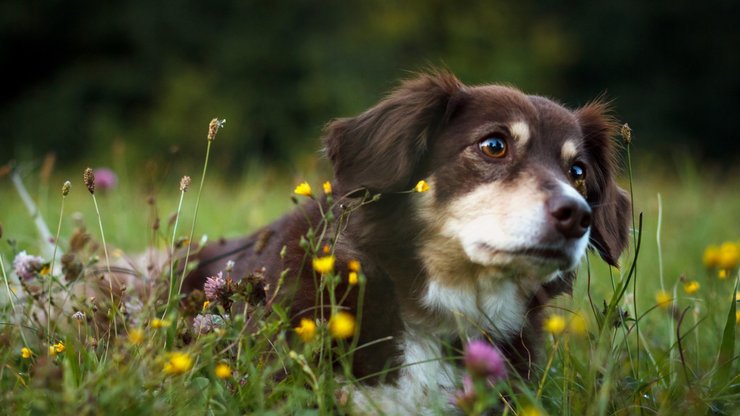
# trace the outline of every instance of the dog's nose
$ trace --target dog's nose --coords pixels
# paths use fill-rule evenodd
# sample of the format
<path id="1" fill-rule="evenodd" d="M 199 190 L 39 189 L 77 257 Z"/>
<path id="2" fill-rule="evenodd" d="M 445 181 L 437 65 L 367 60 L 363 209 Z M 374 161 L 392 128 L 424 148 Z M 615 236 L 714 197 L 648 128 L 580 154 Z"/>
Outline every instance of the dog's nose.
<path id="1" fill-rule="evenodd" d="M 583 200 L 563 195 L 549 199 L 547 206 L 551 220 L 555 228 L 559 232 L 566 238 L 580 238 L 585 234 L 592 222 L 592 211 L 588 204 Z"/>

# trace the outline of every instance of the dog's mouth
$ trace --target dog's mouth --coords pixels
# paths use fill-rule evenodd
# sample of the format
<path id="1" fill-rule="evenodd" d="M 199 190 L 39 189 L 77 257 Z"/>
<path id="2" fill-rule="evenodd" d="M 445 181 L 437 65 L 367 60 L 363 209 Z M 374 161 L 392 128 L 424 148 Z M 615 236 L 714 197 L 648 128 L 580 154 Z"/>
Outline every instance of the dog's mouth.
<path id="1" fill-rule="evenodd" d="M 477 247 L 489 254 L 491 259 L 498 259 L 510 262 L 514 262 L 518 260 L 523 260 L 545 266 L 555 266 L 560 270 L 569 269 L 573 262 L 571 257 L 566 250 L 554 248 L 534 247 L 526 247 L 514 249 L 502 249 L 494 247 L 486 243 L 480 242 Z"/>

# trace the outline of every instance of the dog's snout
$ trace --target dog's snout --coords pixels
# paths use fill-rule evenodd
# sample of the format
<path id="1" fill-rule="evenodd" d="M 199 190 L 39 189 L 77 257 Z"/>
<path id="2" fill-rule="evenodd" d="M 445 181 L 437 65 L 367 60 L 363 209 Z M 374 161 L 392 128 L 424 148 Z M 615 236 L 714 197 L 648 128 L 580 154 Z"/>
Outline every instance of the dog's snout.
<path id="1" fill-rule="evenodd" d="M 548 202 L 548 209 L 551 220 L 556 230 L 562 234 L 565 238 L 579 238 L 583 236 L 591 225 L 592 217 L 592 213 L 591 209 L 585 201 L 564 195 L 551 198 Z"/>

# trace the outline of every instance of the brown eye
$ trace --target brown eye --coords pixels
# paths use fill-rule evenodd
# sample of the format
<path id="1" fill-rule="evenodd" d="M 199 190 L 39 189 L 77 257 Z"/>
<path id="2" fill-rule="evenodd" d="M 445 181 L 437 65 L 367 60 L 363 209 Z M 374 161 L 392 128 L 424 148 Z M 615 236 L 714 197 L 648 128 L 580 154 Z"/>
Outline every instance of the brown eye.
<path id="1" fill-rule="evenodd" d="M 484 154 L 492 158 L 501 158 L 505 156 L 507 151 L 507 145 L 505 139 L 497 135 L 492 135 L 483 140 L 479 143 L 479 147 Z"/>

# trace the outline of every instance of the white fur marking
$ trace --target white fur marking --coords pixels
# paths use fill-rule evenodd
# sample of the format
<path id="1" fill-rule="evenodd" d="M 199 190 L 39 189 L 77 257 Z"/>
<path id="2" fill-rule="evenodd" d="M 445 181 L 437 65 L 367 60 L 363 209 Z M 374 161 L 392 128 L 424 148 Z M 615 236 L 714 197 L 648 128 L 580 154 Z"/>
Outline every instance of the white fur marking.
<path id="1" fill-rule="evenodd" d="M 564 162 L 569 162 L 573 160 L 577 156 L 578 152 L 577 146 L 573 140 L 568 140 L 564 142 L 564 143 L 561 149 L 561 157 Z"/>
<path id="2" fill-rule="evenodd" d="M 530 137 L 530 130 L 528 124 L 522 121 L 518 121 L 510 124 L 510 130 L 516 141 L 520 147 L 525 147 Z"/>

